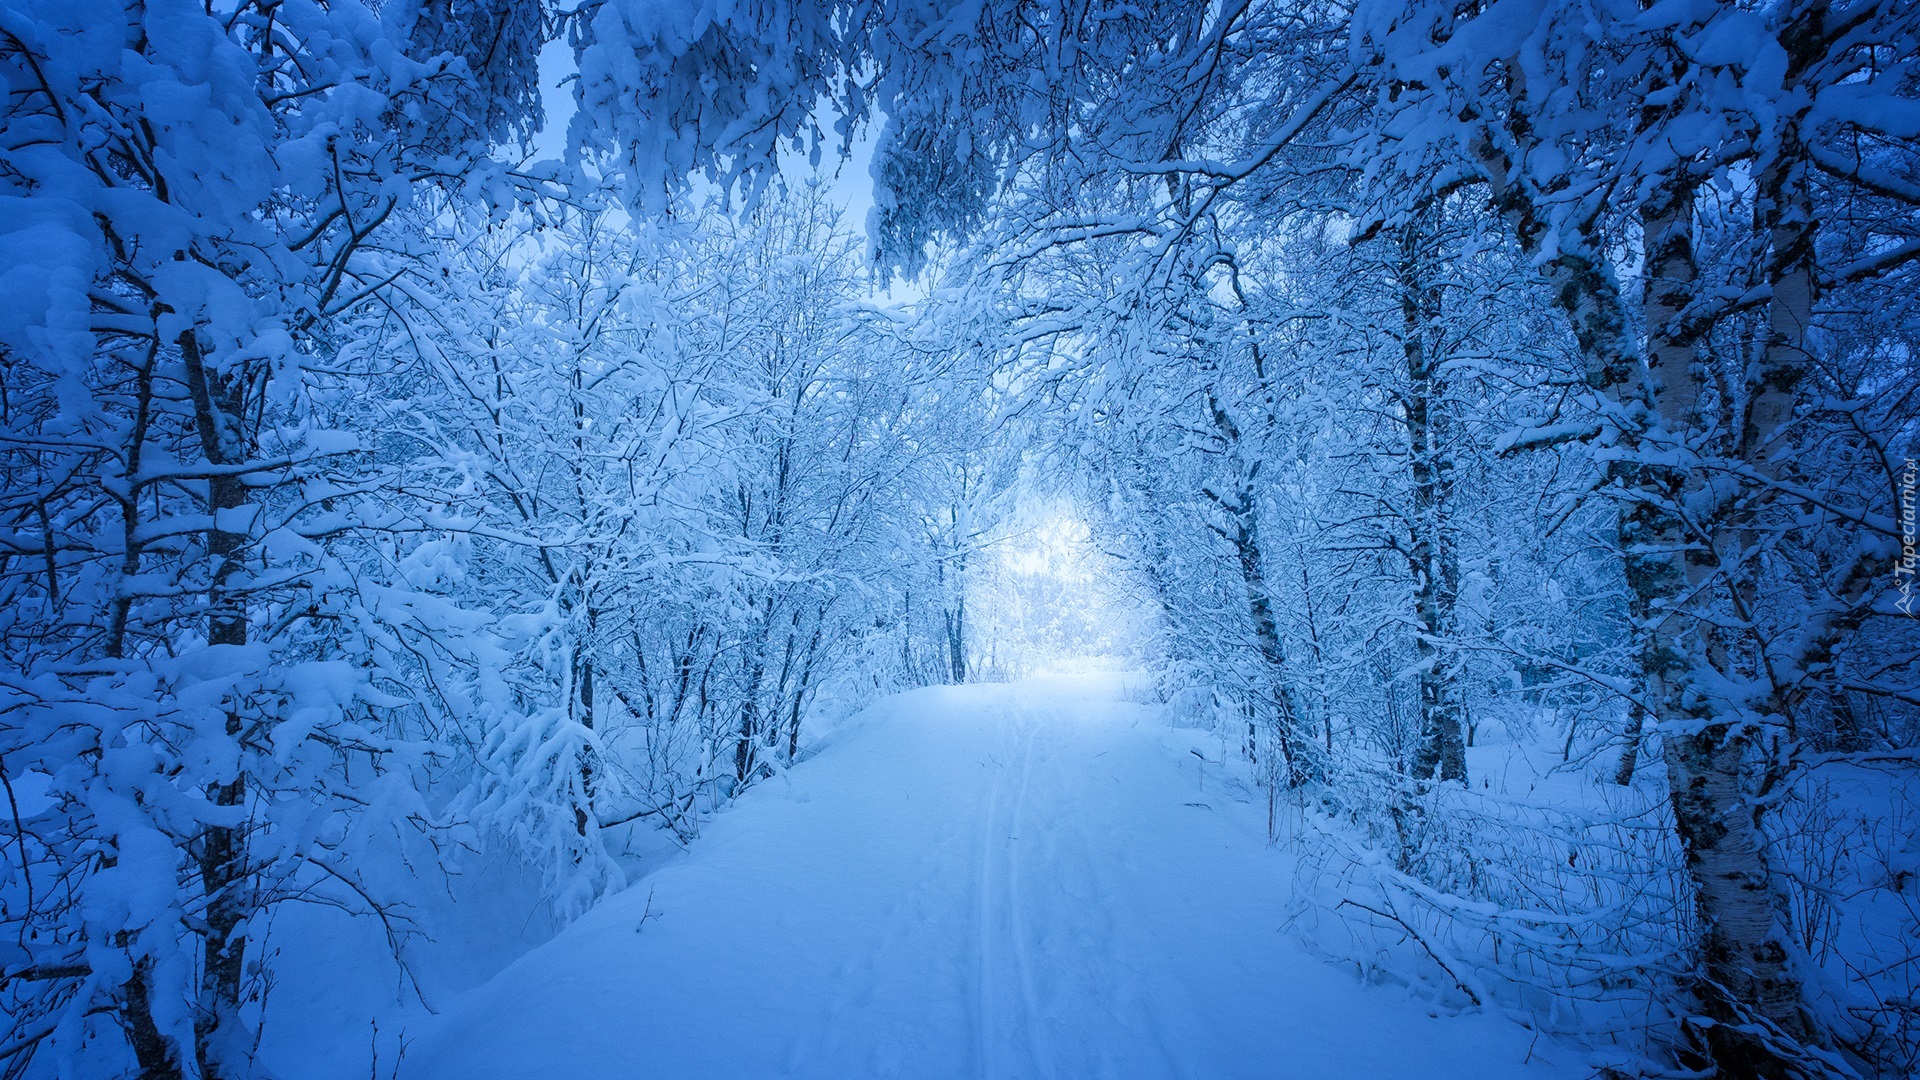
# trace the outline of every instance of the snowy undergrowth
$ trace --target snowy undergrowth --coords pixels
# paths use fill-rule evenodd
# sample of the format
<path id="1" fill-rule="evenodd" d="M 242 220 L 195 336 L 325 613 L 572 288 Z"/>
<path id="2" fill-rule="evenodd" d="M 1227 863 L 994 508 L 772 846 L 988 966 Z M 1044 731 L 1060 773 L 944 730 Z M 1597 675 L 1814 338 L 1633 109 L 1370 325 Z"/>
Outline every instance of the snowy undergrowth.
<path id="1" fill-rule="evenodd" d="M 1920 771 L 1910 763 L 1835 762 L 1819 766 L 1779 803 L 1772 815 L 1778 864 L 1789 882 L 1789 899 L 1799 944 L 1818 973 L 1807 981 L 1817 986 L 1836 1024 L 1901 1074 L 1920 1075 Z"/>
<path id="2" fill-rule="evenodd" d="M 549 888 L 555 869 L 532 860 L 509 834 L 467 835 L 429 860 L 395 847 L 369 855 L 363 889 L 392 900 L 374 917 L 330 902 L 317 890 L 309 903 L 283 905 L 266 926 L 260 947 L 271 975 L 259 1006 L 259 1063 L 279 1080 L 336 1080 L 341 1077 L 406 1078 L 414 1035 L 452 1004 L 626 889 L 616 889 L 575 906 Z M 648 817 L 603 831 L 601 846 L 618 878 L 632 884 L 676 863 L 698 848 L 701 831 L 734 800 L 715 792 L 670 826 Z M 883 690 L 873 680 L 849 676 L 824 685 L 808 712 L 799 758 L 802 762 L 832 743 Z M 775 784 L 786 767 L 770 761 L 766 768 Z"/>
<path id="3" fill-rule="evenodd" d="M 1617 1051 L 1607 1063 L 1629 1071 L 1640 1068 L 1649 1048 L 1668 1039 L 1675 1019 L 1670 990 L 1687 964 L 1689 894 L 1663 802 L 1649 788 L 1610 789 L 1583 776 L 1535 778 L 1521 789 L 1446 785 L 1400 800 L 1389 787 L 1373 800 L 1345 792 L 1338 808 L 1303 810 L 1297 835 L 1302 871 L 1296 881 L 1296 927 L 1327 956 L 1357 965 L 1368 977 L 1403 982 L 1449 1007 L 1496 1009 L 1537 1030 Z M 1555 789 L 1550 802 L 1540 790 L 1544 779 Z"/>
<path id="4" fill-rule="evenodd" d="M 1350 765 L 1313 798 L 1276 799 L 1273 839 L 1294 854 L 1291 930 L 1329 962 L 1352 966 L 1369 981 L 1403 985 L 1443 1010 L 1493 1010 L 1548 1036 L 1586 1045 L 1596 1066 L 1622 1076 L 1682 1075 L 1675 1061 L 1692 1000 L 1686 992 L 1696 964 L 1693 901 L 1656 748 L 1629 787 L 1611 783 L 1612 761 L 1599 753 L 1569 755 L 1555 724 L 1484 725 L 1469 753 L 1472 783 L 1413 787 L 1381 770 Z M 1771 860 L 1788 884 L 1787 903 L 1826 1023 L 1850 1036 L 1850 1046 L 1911 1074 L 1920 1059 L 1920 784 L 1911 763 L 1836 763 L 1815 767 L 1805 782 L 1770 801 Z M 1170 721 L 1200 735 L 1193 753 L 1219 761 L 1220 781 L 1262 790 L 1266 781 L 1238 744 L 1242 723 L 1188 691 L 1165 706 Z"/>

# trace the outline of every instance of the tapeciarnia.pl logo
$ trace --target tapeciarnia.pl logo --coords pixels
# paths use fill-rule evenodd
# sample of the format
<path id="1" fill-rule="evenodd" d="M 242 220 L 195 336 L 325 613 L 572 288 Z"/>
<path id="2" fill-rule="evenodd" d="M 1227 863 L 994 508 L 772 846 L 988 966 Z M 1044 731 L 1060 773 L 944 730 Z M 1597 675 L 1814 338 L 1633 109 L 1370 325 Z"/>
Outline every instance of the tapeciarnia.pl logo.
<path id="1" fill-rule="evenodd" d="M 1907 458 L 1898 479 L 1901 552 L 1894 571 L 1900 597 L 1895 606 L 1909 616 L 1915 616 L 1916 589 L 1915 580 L 1917 558 L 1916 545 L 1916 517 L 1915 502 L 1916 480 L 1920 478 L 1920 469 L 1913 458 Z"/>

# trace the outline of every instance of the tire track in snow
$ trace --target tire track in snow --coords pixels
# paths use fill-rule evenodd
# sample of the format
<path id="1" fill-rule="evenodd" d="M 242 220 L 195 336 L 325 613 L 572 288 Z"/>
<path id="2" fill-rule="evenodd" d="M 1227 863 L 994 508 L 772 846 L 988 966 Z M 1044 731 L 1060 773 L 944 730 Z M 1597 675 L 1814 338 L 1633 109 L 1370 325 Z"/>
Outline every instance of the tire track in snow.
<path id="1" fill-rule="evenodd" d="M 1031 953 L 1031 941 L 1026 915 L 1027 906 L 1020 886 L 1021 838 L 1027 835 L 1024 813 L 1031 779 L 1033 748 L 1037 730 L 1036 719 L 1030 714 L 1025 717 L 1027 730 L 1023 746 L 1021 773 L 1015 804 L 1008 826 L 1006 888 L 1012 948 L 1024 1008 L 1019 1022 L 1034 1076 L 1051 1077 L 1054 1073 L 1053 1060 L 1041 1012 Z"/>
<path id="2" fill-rule="evenodd" d="M 995 772 L 990 782 L 981 821 L 981 848 L 976 870 L 974 922 L 975 947 L 974 980 L 974 1060 L 976 1075 L 982 1080 L 996 1080 L 1000 1075 L 993 1031 L 994 1003 L 993 943 L 995 914 L 992 884 L 992 867 L 996 817 L 1005 768 L 996 758 L 988 757 Z"/>

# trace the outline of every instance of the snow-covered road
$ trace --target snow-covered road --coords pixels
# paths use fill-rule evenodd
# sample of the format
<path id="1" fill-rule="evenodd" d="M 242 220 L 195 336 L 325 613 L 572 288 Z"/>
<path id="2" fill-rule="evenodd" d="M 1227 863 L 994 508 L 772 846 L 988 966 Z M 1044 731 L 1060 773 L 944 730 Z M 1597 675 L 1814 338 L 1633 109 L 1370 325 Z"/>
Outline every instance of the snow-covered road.
<path id="1" fill-rule="evenodd" d="M 833 735 L 813 760 L 757 788 L 714 822 L 688 857 L 650 876 L 462 999 L 419 1036 L 408 1052 L 403 1080 L 755 1080 L 762 1077 L 867 1078 L 1392 1078 L 1585 1076 L 1570 1060 L 1550 1066 L 1522 1028 L 1487 1015 L 1438 1016 L 1397 988 L 1362 985 L 1352 973 L 1309 956 L 1282 929 L 1287 860 L 1265 842 L 1263 809 L 1232 798 L 1148 709 L 1123 702 L 1115 679 L 1065 679 L 920 691 L 889 700 Z"/>

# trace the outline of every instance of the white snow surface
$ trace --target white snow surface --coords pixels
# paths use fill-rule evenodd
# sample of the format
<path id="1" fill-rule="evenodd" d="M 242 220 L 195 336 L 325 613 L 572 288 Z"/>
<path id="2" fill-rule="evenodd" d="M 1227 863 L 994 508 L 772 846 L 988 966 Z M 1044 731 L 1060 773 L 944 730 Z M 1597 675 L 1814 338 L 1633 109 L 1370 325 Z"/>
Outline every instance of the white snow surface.
<path id="1" fill-rule="evenodd" d="M 888 699 L 840 727 L 807 761 L 759 786 L 713 823 L 687 856 L 642 879 L 412 1032 L 403 1080 L 565 1077 L 571 1080 L 752 1080 L 759 1077 L 884 1078 L 1475 1078 L 1587 1076 L 1574 1053 L 1493 1014 L 1440 1015 L 1399 987 L 1373 985 L 1305 951 L 1283 927 L 1289 859 L 1266 840 L 1264 808 L 1222 783 L 1219 766 L 1195 758 L 1193 733 L 1169 728 L 1158 709 L 1127 702 L 1119 676 L 1097 676 L 919 690 Z"/>

